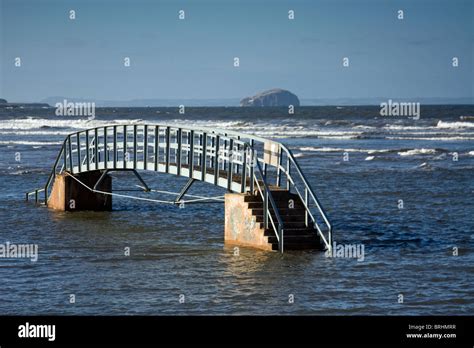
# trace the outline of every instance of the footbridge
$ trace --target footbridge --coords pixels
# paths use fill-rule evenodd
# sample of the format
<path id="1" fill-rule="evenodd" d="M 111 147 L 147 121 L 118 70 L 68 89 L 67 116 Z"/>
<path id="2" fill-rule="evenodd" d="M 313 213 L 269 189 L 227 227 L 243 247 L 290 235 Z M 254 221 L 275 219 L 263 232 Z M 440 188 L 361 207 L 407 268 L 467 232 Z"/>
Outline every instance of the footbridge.
<path id="1" fill-rule="evenodd" d="M 201 181 L 225 189 L 225 242 L 270 250 L 311 249 L 332 249 L 332 227 L 317 197 L 302 171 L 291 151 L 281 143 L 259 137 L 227 130 L 200 128 L 177 125 L 155 124 L 128 124 L 105 126 L 83 130 L 70 134 L 64 139 L 51 172 L 43 188 L 26 193 L 26 198 L 58 210 L 111 210 L 112 196 L 116 196 L 153 201 L 163 203 L 179 204 L 189 197 L 187 191 L 195 181 Z M 116 171 L 132 171 L 142 183 L 141 189 L 146 192 L 154 192 L 140 176 L 139 171 L 153 171 L 189 178 L 180 193 L 174 193 L 174 199 L 167 201 L 121 194 L 112 190 L 112 179 L 109 173 Z M 189 202 L 217 201 L 213 198 L 195 197 Z"/>

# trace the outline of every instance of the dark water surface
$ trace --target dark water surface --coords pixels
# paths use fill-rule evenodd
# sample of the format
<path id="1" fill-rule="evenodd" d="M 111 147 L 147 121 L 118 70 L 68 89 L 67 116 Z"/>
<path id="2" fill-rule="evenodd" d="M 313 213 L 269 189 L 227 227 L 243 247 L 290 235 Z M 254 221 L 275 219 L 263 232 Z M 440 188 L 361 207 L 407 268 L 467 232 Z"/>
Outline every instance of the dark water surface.
<path id="1" fill-rule="evenodd" d="M 26 259 L 1 259 L 0 314 L 354 314 L 474 314 L 474 120 L 459 118 L 474 115 L 473 106 L 423 106 L 420 120 L 378 116 L 378 107 L 302 107 L 293 116 L 280 109 L 188 108 L 185 115 L 179 115 L 176 108 L 98 109 L 95 120 L 78 117 L 56 117 L 53 109 L 0 109 L 0 243 L 37 243 L 40 257 L 36 263 Z M 224 204 L 187 205 L 183 210 L 175 206 L 114 198 L 114 212 L 56 212 L 24 202 L 24 192 L 43 186 L 65 135 L 76 130 L 108 124 L 151 122 L 181 123 L 243 131 L 281 140 L 292 149 L 334 225 L 336 243 L 364 244 L 364 262 L 346 258 L 328 258 L 321 252 L 287 252 L 283 255 L 242 248 L 239 256 L 234 256 L 234 248 L 224 246 Z M 186 179 L 163 174 L 142 173 L 151 188 L 179 191 Z M 114 188 L 133 186 L 137 183 L 135 177 L 117 172 L 114 176 Z M 198 182 L 190 193 L 223 195 L 223 190 Z M 76 295 L 76 304 L 69 304 L 69 294 Z M 124 247 L 130 247 L 131 256 L 124 256 Z M 458 247 L 459 255 L 453 257 L 453 247 Z M 178 302 L 180 294 L 185 295 L 185 303 Z M 398 303 L 399 294 L 404 295 L 404 303 Z M 21 162 L 14 161 L 17 153 L 21 154 Z M 398 200 L 403 200 L 403 210 L 398 207 Z M 294 295 L 294 304 L 288 301 L 290 294 Z"/>

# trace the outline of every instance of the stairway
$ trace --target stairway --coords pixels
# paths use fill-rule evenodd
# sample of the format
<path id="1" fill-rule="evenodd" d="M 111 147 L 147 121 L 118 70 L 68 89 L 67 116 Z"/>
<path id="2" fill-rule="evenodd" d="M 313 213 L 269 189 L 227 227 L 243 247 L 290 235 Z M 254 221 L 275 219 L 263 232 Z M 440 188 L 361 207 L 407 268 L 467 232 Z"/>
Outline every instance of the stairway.
<path id="1" fill-rule="evenodd" d="M 296 250 L 309 249 L 324 250 L 324 245 L 321 240 L 316 229 L 309 224 L 310 228 L 305 225 L 305 209 L 303 203 L 298 195 L 276 187 L 272 187 L 271 192 L 284 226 L 284 250 Z M 278 250 L 278 240 L 270 221 L 268 229 L 264 229 L 264 209 L 261 195 L 251 195 L 249 194 L 244 197 L 246 204 L 257 224 L 267 238 L 272 250 Z M 272 208 L 271 211 L 273 220 L 276 224 L 277 220 Z"/>

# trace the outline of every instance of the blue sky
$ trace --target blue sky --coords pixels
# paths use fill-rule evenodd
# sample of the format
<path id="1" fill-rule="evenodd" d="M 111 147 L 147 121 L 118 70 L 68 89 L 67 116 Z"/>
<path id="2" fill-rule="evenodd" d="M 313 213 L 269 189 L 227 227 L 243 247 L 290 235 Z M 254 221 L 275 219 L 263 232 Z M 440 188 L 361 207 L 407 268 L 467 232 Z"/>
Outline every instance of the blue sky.
<path id="1" fill-rule="evenodd" d="M 1 39 L 0 44 L 1 62 L 0 96 L 12 101 L 37 101 L 50 96 L 119 100 L 154 98 L 199 99 L 240 98 L 274 87 L 289 89 L 301 98 L 363 98 L 380 96 L 394 98 L 439 97 L 459 98 L 473 96 L 474 2 L 467 0 L 407 0 L 257 1 L 99 0 L 0 0 Z M 459 57 L 459 67 L 454 69 L 450 63 L 453 56 Z M 76 10 L 77 19 L 71 22 L 68 17 L 70 9 Z M 22 57 L 22 68 L 14 67 L 14 57 Z M 123 67 L 123 57 L 131 57 L 131 68 Z M 342 67 L 342 57 L 349 57 L 350 67 Z M 179 9 L 185 10 L 186 20 L 178 20 Z M 404 10 L 405 20 L 397 20 L 398 9 Z M 233 57 L 240 57 L 240 68 L 233 67 Z M 289 9 L 295 10 L 295 20 L 288 20 Z"/>

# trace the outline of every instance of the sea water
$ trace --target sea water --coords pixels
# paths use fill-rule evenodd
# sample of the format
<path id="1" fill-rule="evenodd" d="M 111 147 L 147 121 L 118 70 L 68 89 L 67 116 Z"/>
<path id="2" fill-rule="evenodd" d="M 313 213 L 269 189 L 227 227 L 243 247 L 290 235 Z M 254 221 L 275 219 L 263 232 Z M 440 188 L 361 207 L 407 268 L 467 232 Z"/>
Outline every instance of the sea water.
<path id="1" fill-rule="evenodd" d="M 321 314 L 325 315 L 386 314 L 393 315 L 474 314 L 474 121 L 464 116 L 474 116 L 473 106 L 422 106 L 420 119 L 381 116 L 379 107 L 328 107 L 298 107 L 293 115 L 280 108 L 187 108 L 184 116 L 175 108 L 97 108 L 95 118 L 56 115 L 54 109 L 0 109 L 0 243 L 38 245 L 37 262 L 24 258 L 1 258 L 0 314 L 69 314 L 199 314 Z M 112 212 L 56 212 L 24 201 L 24 192 L 43 187 L 65 136 L 78 130 L 105 125 L 137 123 L 179 124 L 210 127 L 246 132 L 284 142 L 293 152 L 334 226 L 334 240 L 337 245 L 353 245 L 364 251 L 363 258 L 335 257 L 320 251 L 291 251 L 280 254 L 224 245 L 224 204 L 190 204 L 184 207 L 114 197 Z M 151 188 L 178 192 L 187 179 L 147 171 L 141 174 Z M 114 188 L 136 188 L 137 180 L 129 173 L 113 173 Z M 221 196 L 225 191 L 204 183 L 196 183 L 189 193 Z"/>

